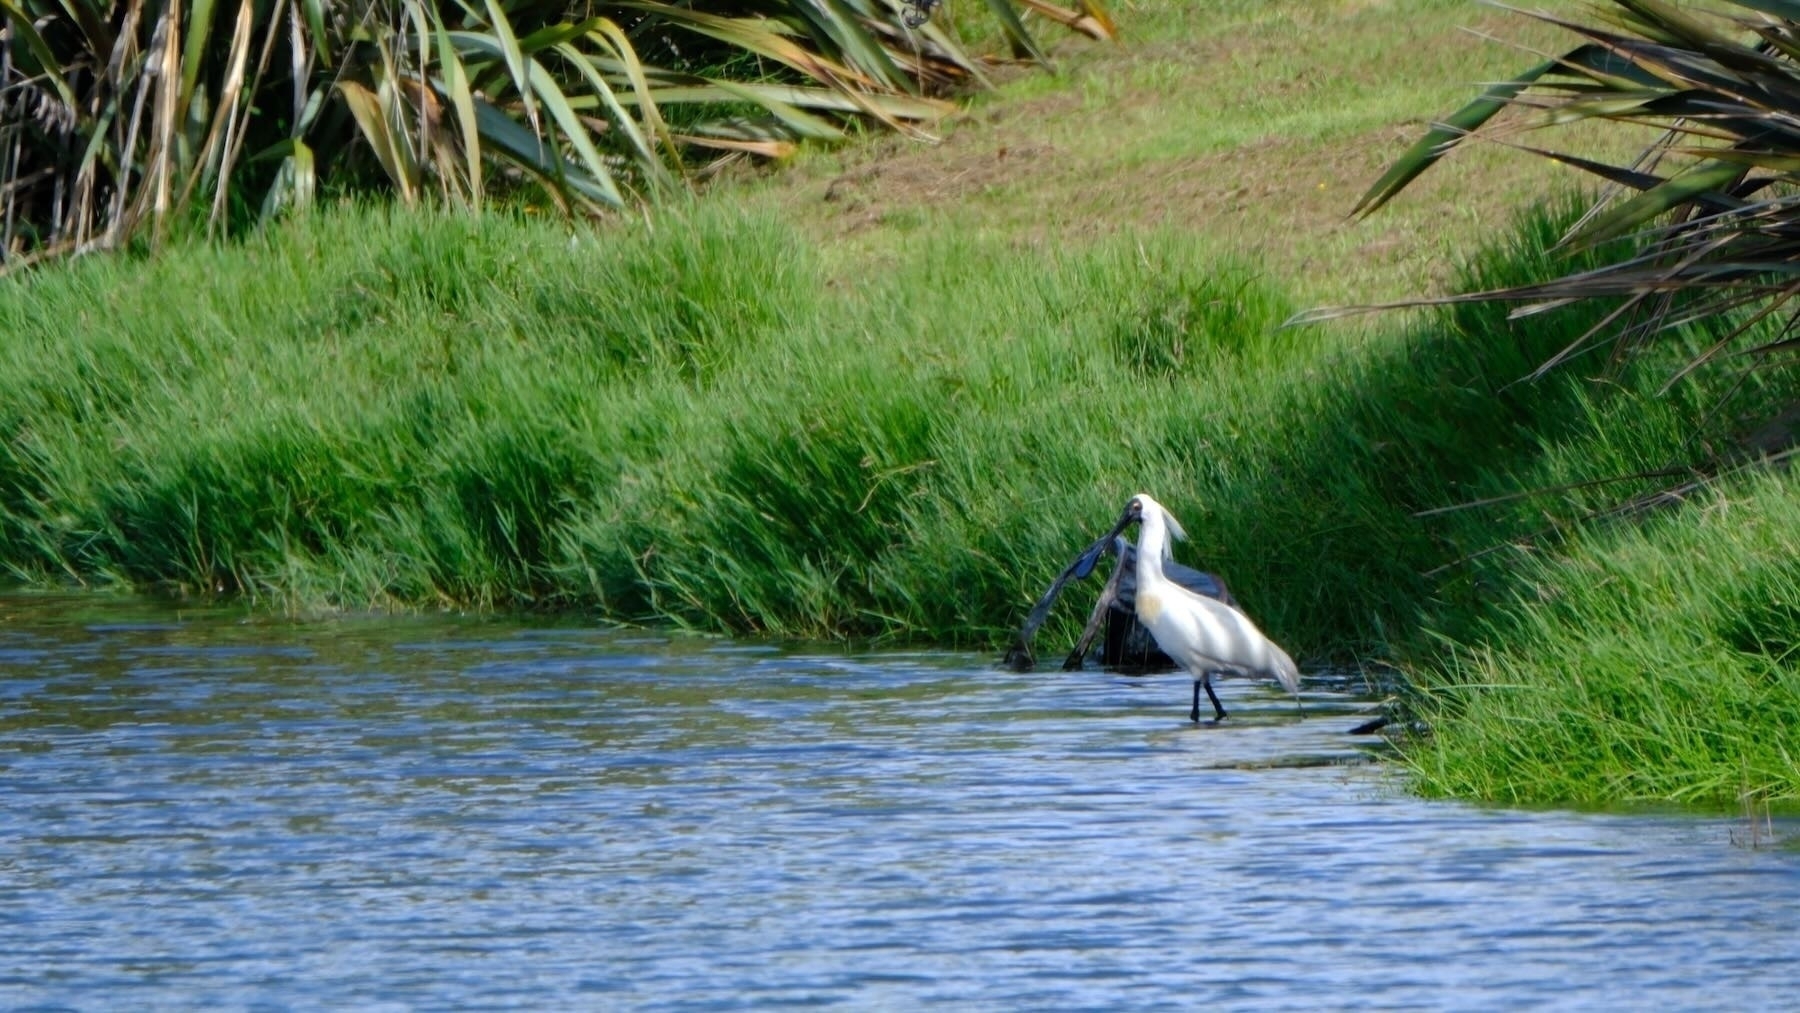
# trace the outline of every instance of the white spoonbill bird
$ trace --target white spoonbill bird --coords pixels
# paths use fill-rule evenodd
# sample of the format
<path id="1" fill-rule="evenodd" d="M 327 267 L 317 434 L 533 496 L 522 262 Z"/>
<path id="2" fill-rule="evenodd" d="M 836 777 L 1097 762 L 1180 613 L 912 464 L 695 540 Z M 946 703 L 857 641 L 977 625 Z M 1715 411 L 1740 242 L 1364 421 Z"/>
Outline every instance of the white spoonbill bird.
<path id="1" fill-rule="evenodd" d="M 1195 593 L 1164 576 L 1164 562 L 1172 558 L 1170 537 L 1187 538 L 1179 522 L 1150 495 L 1139 493 L 1131 499 L 1114 530 L 1115 536 L 1135 521 L 1141 525 L 1136 554 L 1136 615 L 1164 653 L 1188 670 L 1193 679 L 1193 704 L 1189 720 L 1200 722 L 1199 697 L 1204 688 L 1219 720 L 1228 716 L 1210 682 L 1214 674 L 1274 678 L 1291 693 L 1299 693 L 1299 674 L 1295 663 L 1283 649 L 1268 639 L 1240 609 Z"/>

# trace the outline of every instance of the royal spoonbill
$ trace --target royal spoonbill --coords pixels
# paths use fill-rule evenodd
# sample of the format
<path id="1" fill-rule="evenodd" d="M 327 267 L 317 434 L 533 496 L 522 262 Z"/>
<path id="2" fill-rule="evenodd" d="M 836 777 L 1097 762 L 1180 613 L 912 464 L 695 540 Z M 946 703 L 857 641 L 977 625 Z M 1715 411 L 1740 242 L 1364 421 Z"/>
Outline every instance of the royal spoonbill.
<path id="1" fill-rule="evenodd" d="M 1187 536 L 1178 521 L 1150 495 L 1139 493 L 1131 498 L 1112 533 L 1118 535 L 1134 522 L 1140 525 L 1136 557 L 1136 615 L 1164 653 L 1190 672 L 1194 688 L 1190 721 L 1200 722 L 1199 695 L 1204 688 L 1219 721 L 1228 716 L 1210 682 L 1213 674 L 1272 677 L 1291 693 L 1299 692 L 1299 675 L 1295 663 L 1284 650 L 1268 639 L 1243 612 L 1227 603 L 1192 592 L 1165 576 L 1165 565 L 1171 558 L 1171 537 L 1183 539 Z"/>

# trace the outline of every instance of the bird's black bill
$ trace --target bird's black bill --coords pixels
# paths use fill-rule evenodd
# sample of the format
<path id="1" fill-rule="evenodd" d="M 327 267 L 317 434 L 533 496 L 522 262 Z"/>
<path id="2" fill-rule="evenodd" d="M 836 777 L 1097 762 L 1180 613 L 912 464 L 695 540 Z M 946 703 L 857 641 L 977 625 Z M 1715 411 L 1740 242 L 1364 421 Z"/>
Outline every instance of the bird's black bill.
<path id="1" fill-rule="evenodd" d="M 1098 541 L 1105 543 L 1109 543 L 1123 533 L 1126 528 L 1141 519 L 1134 502 L 1128 504 L 1111 530 Z"/>

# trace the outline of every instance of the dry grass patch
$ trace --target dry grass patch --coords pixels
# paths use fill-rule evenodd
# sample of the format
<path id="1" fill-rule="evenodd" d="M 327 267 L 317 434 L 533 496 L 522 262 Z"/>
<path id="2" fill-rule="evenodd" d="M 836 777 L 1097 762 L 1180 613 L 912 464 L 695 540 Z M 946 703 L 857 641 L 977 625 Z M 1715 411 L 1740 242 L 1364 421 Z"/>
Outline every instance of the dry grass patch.
<path id="1" fill-rule="evenodd" d="M 1118 11 L 1126 41 L 1114 47 L 1068 40 L 1060 43 L 1061 79 L 1016 76 L 951 122 L 936 145 L 888 138 L 838 152 L 811 154 L 775 174 L 739 174 L 726 184 L 796 223 L 846 263 L 885 264 L 922 232 L 1001 236 L 1025 247 L 1075 244 L 1160 226 L 1185 230 L 1218 252 L 1259 261 L 1306 299 L 1329 302 L 1391 299 L 1435 289 L 1449 278 L 1451 265 L 1524 205 L 1576 178 L 1529 155 L 1490 145 L 1464 153 L 1371 222 L 1352 223 L 1345 216 L 1363 190 L 1437 115 L 1456 107 L 1486 80 L 1509 75 L 1533 57 L 1482 35 L 1553 49 L 1566 41 L 1528 20 L 1471 4 L 1431 2 L 1313 4 L 1296 2 L 1258 4 L 1145 2 Z M 1630 142 L 1596 132 L 1565 142 L 1623 148 Z"/>

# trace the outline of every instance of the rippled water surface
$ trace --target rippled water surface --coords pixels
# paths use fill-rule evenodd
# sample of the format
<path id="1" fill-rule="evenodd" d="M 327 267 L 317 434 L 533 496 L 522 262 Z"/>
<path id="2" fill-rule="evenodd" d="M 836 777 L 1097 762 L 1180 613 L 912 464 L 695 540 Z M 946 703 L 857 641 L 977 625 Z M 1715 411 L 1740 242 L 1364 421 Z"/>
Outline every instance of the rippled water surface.
<path id="1" fill-rule="evenodd" d="M 1498 810 L 1412 799 L 1397 791 L 1347 731 L 1361 706 L 1345 684 L 1309 690 L 1307 720 L 1261 685 L 1225 682 L 1226 727 L 1189 727 L 1184 678 L 996 671 L 985 656 L 939 653 L 834 654 L 489 619 L 361 619 L 297 622 L 76 598 L 0 597 L 0 1007 L 169 1008 L 192 1006 L 686 1008 L 833 1004 L 856 1007 L 1275 1009 L 1537 1006 L 1791 1008 L 1800 930 L 1800 852 L 1742 846 L 1734 819 Z"/>

